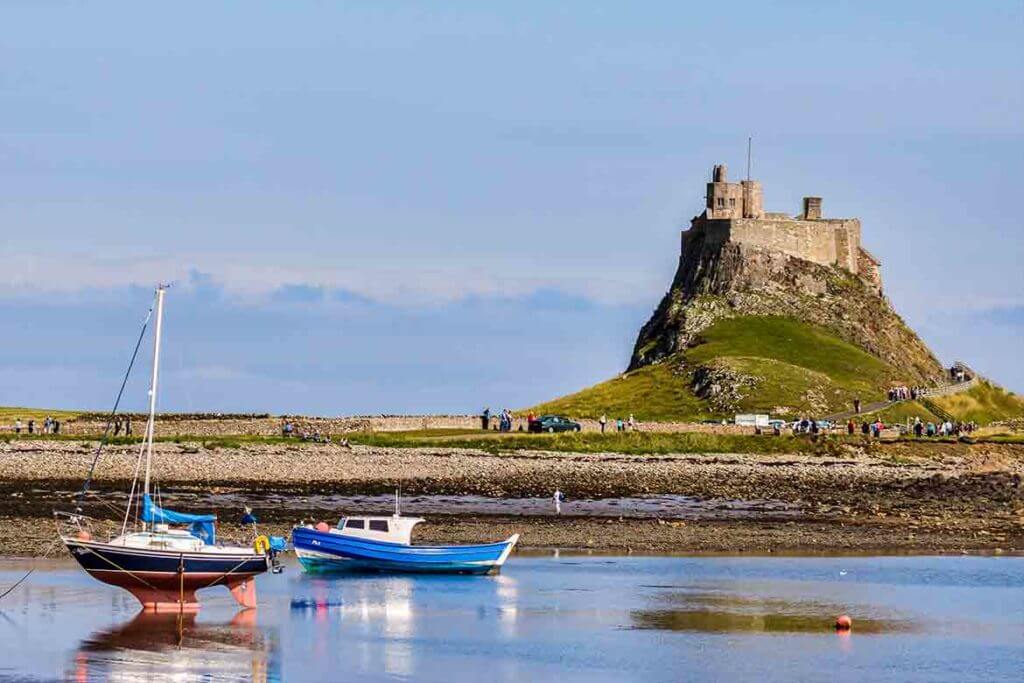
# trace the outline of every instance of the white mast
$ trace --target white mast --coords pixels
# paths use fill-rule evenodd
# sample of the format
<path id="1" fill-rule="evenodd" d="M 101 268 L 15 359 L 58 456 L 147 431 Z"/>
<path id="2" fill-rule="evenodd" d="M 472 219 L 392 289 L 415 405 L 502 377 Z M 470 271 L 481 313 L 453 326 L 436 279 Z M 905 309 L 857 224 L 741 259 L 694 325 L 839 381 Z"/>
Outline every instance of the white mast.
<path id="1" fill-rule="evenodd" d="M 157 287 L 156 320 L 152 374 L 150 389 L 149 416 L 146 433 L 146 458 L 144 484 L 144 495 L 148 495 L 150 491 L 150 478 L 152 451 L 154 434 L 159 362 L 161 340 L 163 304 L 166 287 L 162 284 Z"/>

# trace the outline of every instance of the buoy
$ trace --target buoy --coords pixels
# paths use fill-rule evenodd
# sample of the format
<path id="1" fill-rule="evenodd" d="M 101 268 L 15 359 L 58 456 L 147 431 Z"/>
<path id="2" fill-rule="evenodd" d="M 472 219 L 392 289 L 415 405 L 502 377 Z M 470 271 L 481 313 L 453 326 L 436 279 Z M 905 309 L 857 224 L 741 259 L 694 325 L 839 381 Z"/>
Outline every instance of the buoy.
<path id="1" fill-rule="evenodd" d="M 83 541 L 91 541 L 91 534 L 86 530 L 80 530 L 77 535 L 77 539 Z"/>
<path id="2" fill-rule="evenodd" d="M 834 626 L 836 631 L 847 631 L 851 630 L 852 626 L 852 622 L 851 618 L 847 615 L 841 615 L 836 618 L 835 624 Z"/>
<path id="3" fill-rule="evenodd" d="M 329 532 L 329 526 L 326 522 L 320 521 L 322 522 L 317 523 L 315 527 L 316 530 L 322 532 Z"/>

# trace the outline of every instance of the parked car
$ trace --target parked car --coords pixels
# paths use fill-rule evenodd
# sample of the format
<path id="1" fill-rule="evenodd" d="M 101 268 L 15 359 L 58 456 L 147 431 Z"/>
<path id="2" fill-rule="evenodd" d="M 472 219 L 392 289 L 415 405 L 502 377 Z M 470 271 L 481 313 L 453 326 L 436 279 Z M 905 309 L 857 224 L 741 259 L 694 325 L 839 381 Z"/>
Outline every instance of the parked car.
<path id="1" fill-rule="evenodd" d="M 581 427 L 580 423 L 573 421 L 566 417 L 555 415 L 545 415 L 537 418 L 530 424 L 529 431 L 534 432 L 547 432 L 551 433 L 560 432 L 573 431 L 577 432 L 581 431 Z"/>
<path id="2" fill-rule="evenodd" d="M 790 425 L 785 420 L 781 419 L 771 419 L 768 424 L 769 428 L 776 429 L 780 431 L 785 429 Z"/>

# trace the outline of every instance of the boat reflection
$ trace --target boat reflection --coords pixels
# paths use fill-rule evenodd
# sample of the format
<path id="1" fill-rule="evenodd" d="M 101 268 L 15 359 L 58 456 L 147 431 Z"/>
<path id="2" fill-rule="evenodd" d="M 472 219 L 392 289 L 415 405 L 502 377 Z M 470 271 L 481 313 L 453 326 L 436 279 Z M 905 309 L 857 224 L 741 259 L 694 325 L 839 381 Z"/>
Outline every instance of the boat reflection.
<path id="1" fill-rule="evenodd" d="M 247 609 L 239 612 L 227 623 L 208 623 L 199 621 L 196 613 L 167 614 L 142 611 L 125 624 L 96 632 L 79 646 L 68 678 L 75 681 L 116 680 L 183 681 L 221 679 L 268 682 L 281 680 L 280 650 L 276 630 L 257 626 L 257 610 Z"/>
<path id="2" fill-rule="evenodd" d="M 293 598 L 291 604 L 291 620 L 312 624 L 306 644 L 312 657 L 325 661 L 340 656 L 352 670 L 363 672 L 379 672 L 388 676 L 411 677 L 419 669 L 422 641 L 436 630 L 440 622 L 452 622 L 451 638 L 468 637 L 482 627 L 479 623 L 469 628 L 459 620 L 462 615 L 474 613 L 488 631 L 496 628 L 505 638 L 516 636 L 519 617 L 516 580 L 506 575 L 470 576 L 388 575 L 373 578 L 355 575 L 303 575 L 300 579 L 300 597 Z M 423 613 L 422 605 L 434 603 L 436 610 L 430 618 Z"/>

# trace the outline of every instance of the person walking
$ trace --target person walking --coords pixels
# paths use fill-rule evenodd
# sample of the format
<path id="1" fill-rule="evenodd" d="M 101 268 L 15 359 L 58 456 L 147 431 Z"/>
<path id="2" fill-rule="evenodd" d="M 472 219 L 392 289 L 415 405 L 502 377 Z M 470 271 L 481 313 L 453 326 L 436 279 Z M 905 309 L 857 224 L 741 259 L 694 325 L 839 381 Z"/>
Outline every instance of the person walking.
<path id="1" fill-rule="evenodd" d="M 561 505 L 565 498 L 563 493 L 557 488 L 553 495 L 553 499 L 555 510 L 556 515 L 561 515 Z"/>
<path id="2" fill-rule="evenodd" d="M 131 416 L 127 415 L 125 419 L 125 423 L 124 427 L 125 431 L 125 436 L 132 436 L 132 427 Z"/>
<path id="3" fill-rule="evenodd" d="M 490 415 L 490 407 L 485 407 L 481 414 L 481 421 L 482 428 L 485 432 L 489 429 Z"/>
<path id="4" fill-rule="evenodd" d="M 35 423 L 34 419 L 29 419 L 27 425 L 28 423 L 28 434 L 32 435 L 34 432 L 34 427 Z"/>
<path id="5" fill-rule="evenodd" d="M 860 414 L 861 410 L 861 401 L 859 397 L 857 397 L 853 399 L 854 410 L 856 414 Z"/>
<path id="6" fill-rule="evenodd" d="M 622 432 L 624 429 L 624 424 L 622 418 L 617 418 L 616 421 L 616 426 L 617 432 Z"/>
<path id="7" fill-rule="evenodd" d="M 848 421 L 847 426 L 848 435 L 854 435 L 856 427 L 854 422 L 851 417 Z"/>
<path id="8" fill-rule="evenodd" d="M 628 427 L 629 431 L 634 431 L 636 427 L 636 422 L 633 414 L 630 414 L 628 420 Z"/>
<path id="9" fill-rule="evenodd" d="M 607 417 L 603 413 L 599 419 L 600 431 L 603 435 L 605 432 L 607 421 Z"/>
<path id="10" fill-rule="evenodd" d="M 16 418 L 15 422 L 14 423 L 14 429 L 16 434 L 20 434 L 22 426 L 22 424 L 20 418 Z"/>

